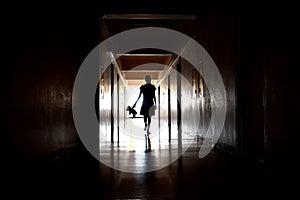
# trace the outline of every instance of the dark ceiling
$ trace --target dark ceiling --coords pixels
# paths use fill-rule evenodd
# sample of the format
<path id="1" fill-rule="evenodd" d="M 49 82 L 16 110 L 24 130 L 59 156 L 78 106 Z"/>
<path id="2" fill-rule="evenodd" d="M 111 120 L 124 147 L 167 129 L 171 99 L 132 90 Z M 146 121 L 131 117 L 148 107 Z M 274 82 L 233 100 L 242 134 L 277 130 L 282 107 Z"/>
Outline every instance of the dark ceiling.
<path id="1" fill-rule="evenodd" d="M 104 23 L 104 25 L 109 36 L 111 36 L 124 31 L 135 28 L 146 27 L 159 27 L 166 28 L 178 31 L 192 37 L 198 27 L 198 17 L 195 15 L 169 15 L 147 14 L 118 14 L 120 15 L 112 14 L 107 14 L 101 19 Z"/>

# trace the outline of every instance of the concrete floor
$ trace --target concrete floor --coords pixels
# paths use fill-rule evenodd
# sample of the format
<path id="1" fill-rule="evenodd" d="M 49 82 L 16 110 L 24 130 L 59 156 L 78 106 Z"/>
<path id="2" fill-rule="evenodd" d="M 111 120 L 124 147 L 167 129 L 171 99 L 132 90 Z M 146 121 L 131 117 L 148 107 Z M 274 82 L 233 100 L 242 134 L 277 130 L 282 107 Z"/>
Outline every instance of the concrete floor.
<path id="1" fill-rule="evenodd" d="M 53 198 L 57 199 L 64 198 L 82 197 L 86 199 L 90 198 L 111 199 L 213 199 L 221 198 L 240 199 L 247 197 L 253 198 L 274 197 L 283 197 L 286 199 L 296 193 L 297 183 L 296 176 L 290 171 L 275 169 L 265 169 L 235 156 L 231 156 L 216 150 L 212 151 L 208 156 L 202 159 L 198 159 L 198 146 L 191 146 L 182 157 L 168 166 L 156 171 L 145 173 L 126 173 L 111 169 L 101 164 L 87 153 L 84 148 L 75 148 L 66 152 L 62 152 L 38 161 L 24 165 L 20 165 L 15 169 L 6 172 L 5 189 L 10 198 L 21 197 L 25 197 L 42 199 L 47 198 Z"/>

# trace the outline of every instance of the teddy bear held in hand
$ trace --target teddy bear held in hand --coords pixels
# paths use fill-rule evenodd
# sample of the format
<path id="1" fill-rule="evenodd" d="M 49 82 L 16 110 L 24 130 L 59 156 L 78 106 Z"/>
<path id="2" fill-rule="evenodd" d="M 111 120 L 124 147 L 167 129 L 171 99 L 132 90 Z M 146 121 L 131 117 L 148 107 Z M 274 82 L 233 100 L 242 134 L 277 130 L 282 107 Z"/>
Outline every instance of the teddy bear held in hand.
<path id="1" fill-rule="evenodd" d="M 129 115 L 131 115 L 132 114 L 134 118 L 135 118 L 135 117 L 137 113 L 135 109 L 129 106 L 127 106 L 126 111 L 129 111 Z"/>

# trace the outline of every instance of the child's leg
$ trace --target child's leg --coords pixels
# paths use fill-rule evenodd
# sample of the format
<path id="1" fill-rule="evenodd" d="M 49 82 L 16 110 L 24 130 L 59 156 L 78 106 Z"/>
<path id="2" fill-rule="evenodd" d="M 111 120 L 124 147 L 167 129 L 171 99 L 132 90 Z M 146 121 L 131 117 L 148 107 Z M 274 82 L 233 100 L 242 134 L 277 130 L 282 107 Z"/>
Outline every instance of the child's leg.
<path id="1" fill-rule="evenodd" d="M 151 117 L 149 116 L 147 117 L 148 121 L 148 130 L 149 132 L 151 121 Z"/>
<path id="2" fill-rule="evenodd" d="M 144 123 L 145 125 L 144 130 L 146 130 L 147 126 L 147 117 L 148 116 L 144 115 Z"/>

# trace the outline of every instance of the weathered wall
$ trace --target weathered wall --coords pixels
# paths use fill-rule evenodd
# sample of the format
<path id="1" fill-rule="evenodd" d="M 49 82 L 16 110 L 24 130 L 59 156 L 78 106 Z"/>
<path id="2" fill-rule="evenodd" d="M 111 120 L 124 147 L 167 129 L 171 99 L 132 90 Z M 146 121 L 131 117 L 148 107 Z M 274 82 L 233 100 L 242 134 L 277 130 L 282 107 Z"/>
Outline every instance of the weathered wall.
<path id="1" fill-rule="evenodd" d="M 237 7 L 224 7 L 223 9 L 217 8 L 213 9 L 210 14 L 204 17 L 200 21 L 199 29 L 197 30 L 197 34 L 195 38 L 206 50 L 215 62 L 221 74 L 225 86 L 227 98 L 227 109 L 226 118 L 223 131 L 218 141 L 220 145 L 225 145 L 228 147 L 237 147 L 236 137 L 237 139 L 236 124 L 236 76 L 236 71 L 238 66 L 239 58 L 239 15 Z"/>
<path id="2" fill-rule="evenodd" d="M 15 9 L 0 18 L 7 19 L 7 23 L 4 27 L 5 35 L 1 40 L 4 48 L 2 50 L 4 57 L 3 80 L 2 78 L 5 94 L 2 98 L 1 106 L 4 112 L 0 112 L 6 117 L 6 123 L 4 135 L 6 158 L 12 161 L 33 160 L 44 156 L 61 149 L 67 148 L 75 144 L 78 138 L 74 125 L 72 115 L 72 93 L 73 83 L 77 72 L 83 60 L 88 53 L 99 41 L 99 28 L 97 16 L 85 15 L 79 11 L 68 9 L 32 9 Z"/>
<path id="3" fill-rule="evenodd" d="M 210 106 L 210 99 L 209 92 L 204 90 L 203 97 L 197 98 L 193 95 L 192 81 L 193 77 L 192 72 L 195 69 L 190 63 L 183 59 L 181 59 L 181 71 L 182 75 L 181 86 L 182 94 L 181 98 L 182 120 L 182 131 L 188 135 L 198 136 L 202 137 L 206 137 L 206 133 L 210 120 L 211 113 Z M 204 87 L 205 90 L 205 84 Z"/>
<path id="4" fill-rule="evenodd" d="M 299 107 L 299 97 L 296 68 L 298 64 L 297 57 L 299 40 L 297 39 L 299 34 L 296 29 L 298 22 L 295 10 L 291 7 L 276 1 L 271 4 L 261 3 L 257 5 L 250 5 L 247 7 L 242 7 L 244 11 L 241 16 L 241 34 L 243 37 L 241 40 L 241 69 L 239 72 L 241 79 L 240 83 L 241 89 L 239 99 L 242 104 L 241 113 L 242 153 L 249 157 L 266 163 L 279 165 L 292 166 L 282 161 L 296 162 L 291 159 L 299 152 L 299 135 L 297 130 Z"/>

